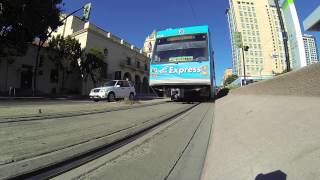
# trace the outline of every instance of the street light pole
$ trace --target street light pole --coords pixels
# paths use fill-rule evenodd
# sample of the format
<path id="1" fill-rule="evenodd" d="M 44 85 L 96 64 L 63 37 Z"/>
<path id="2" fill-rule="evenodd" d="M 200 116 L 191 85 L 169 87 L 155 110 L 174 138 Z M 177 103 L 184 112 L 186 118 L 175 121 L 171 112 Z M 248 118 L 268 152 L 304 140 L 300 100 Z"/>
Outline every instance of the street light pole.
<path id="1" fill-rule="evenodd" d="M 246 68 L 245 55 L 244 51 L 248 51 L 249 50 L 249 46 L 246 46 L 242 45 L 242 48 L 240 49 L 242 49 L 243 63 L 244 79 L 244 85 L 247 85 L 246 74 Z"/>
<path id="2" fill-rule="evenodd" d="M 44 44 L 51 35 L 55 30 L 51 29 L 51 32 L 41 39 L 41 37 L 39 40 L 36 57 L 34 66 L 33 75 L 32 95 L 33 96 L 35 96 L 36 92 L 36 82 L 38 69 L 39 61 L 40 52 Z M 83 18 L 86 20 L 88 20 L 91 8 L 91 3 L 89 3 L 85 5 L 69 14 L 64 18 L 61 20 L 59 21 L 62 23 L 69 17 L 74 14 L 78 12 L 83 9 L 89 9 L 85 12 L 84 16 L 87 16 Z"/>
<path id="3" fill-rule="evenodd" d="M 243 74 L 244 80 L 244 85 L 246 85 L 246 70 L 245 55 L 244 51 L 248 51 L 249 47 L 250 46 L 244 46 L 241 32 L 234 32 L 233 37 L 234 41 L 234 45 L 238 48 L 241 48 L 242 54 L 243 64 L 243 68 L 244 76 Z M 241 81 L 241 85 L 243 85 L 242 80 Z M 241 80 L 241 77 L 240 78 Z"/>
<path id="4" fill-rule="evenodd" d="M 246 85 L 246 66 L 245 59 L 244 55 L 245 55 L 244 51 L 244 47 L 240 48 L 242 49 L 242 55 L 243 59 L 242 57 L 243 61 L 243 69 L 244 77 L 243 75 L 244 78 L 242 84 L 242 85 Z"/>

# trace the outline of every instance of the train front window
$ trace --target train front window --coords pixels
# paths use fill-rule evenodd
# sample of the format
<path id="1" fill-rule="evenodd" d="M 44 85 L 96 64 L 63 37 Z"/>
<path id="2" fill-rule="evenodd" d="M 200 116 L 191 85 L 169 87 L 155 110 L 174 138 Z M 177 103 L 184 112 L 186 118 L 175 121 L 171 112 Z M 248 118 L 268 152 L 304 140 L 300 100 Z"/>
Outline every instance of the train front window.
<path id="1" fill-rule="evenodd" d="M 180 62 L 199 61 L 207 61 L 208 59 L 208 44 L 207 37 L 204 33 L 199 35 L 189 35 L 173 37 L 157 39 L 156 44 L 156 48 L 155 53 L 153 59 L 153 63 L 176 63 Z"/>

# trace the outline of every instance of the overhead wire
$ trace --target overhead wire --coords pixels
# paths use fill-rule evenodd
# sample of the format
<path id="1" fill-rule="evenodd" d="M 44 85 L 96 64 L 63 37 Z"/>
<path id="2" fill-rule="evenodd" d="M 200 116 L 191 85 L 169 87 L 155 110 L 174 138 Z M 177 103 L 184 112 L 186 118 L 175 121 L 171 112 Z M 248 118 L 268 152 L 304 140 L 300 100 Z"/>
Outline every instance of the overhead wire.
<path id="1" fill-rule="evenodd" d="M 192 12 L 193 18 L 196 24 L 199 24 L 198 19 L 195 12 L 193 5 L 190 0 L 186 0 L 190 7 Z"/>

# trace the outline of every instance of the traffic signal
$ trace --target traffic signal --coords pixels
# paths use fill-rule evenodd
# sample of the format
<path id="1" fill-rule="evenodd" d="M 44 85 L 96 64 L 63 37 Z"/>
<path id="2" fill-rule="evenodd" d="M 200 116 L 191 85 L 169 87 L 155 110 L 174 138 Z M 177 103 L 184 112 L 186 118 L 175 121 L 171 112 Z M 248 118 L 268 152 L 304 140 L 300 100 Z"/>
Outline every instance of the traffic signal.
<path id="1" fill-rule="evenodd" d="M 83 15 L 83 20 L 88 21 L 90 16 L 91 7 L 91 3 L 87 3 L 83 8 L 84 8 Z"/>
<path id="2" fill-rule="evenodd" d="M 242 48 L 243 44 L 242 43 L 242 36 L 240 32 L 235 32 L 233 35 L 235 46 L 239 48 Z"/>

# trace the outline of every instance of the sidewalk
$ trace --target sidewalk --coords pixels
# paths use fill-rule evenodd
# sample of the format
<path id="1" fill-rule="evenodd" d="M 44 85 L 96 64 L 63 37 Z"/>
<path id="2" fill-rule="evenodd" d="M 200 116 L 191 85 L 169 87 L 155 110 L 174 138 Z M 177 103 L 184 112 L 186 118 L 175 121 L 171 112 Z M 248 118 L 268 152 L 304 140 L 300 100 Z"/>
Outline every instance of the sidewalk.
<path id="1" fill-rule="evenodd" d="M 265 175 L 265 179 L 276 180 L 285 180 L 282 178 L 273 178 L 284 174 L 287 178 L 286 180 L 310 180 L 320 179 L 320 135 L 319 131 L 320 127 L 320 112 L 319 107 L 320 101 L 319 97 L 272 96 L 240 95 L 232 94 L 217 101 L 215 109 L 215 118 L 211 136 L 211 140 L 207 154 L 205 165 L 202 176 L 202 180 L 255 180 L 260 173 Z"/>

